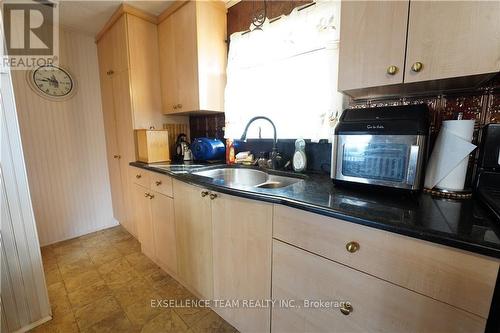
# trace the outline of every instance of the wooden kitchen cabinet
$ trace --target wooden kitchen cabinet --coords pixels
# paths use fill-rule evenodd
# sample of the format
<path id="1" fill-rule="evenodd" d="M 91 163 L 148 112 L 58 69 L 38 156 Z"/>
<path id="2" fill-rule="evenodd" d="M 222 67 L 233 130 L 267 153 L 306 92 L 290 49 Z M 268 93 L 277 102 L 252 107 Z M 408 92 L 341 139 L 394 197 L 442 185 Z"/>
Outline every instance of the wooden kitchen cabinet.
<path id="1" fill-rule="evenodd" d="M 275 306 L 272 311 L 272 332 L 447 332 L 485 332 L 486 319 L 392 284 L 282 242 L 275 240 L 273 244 L 273 275 L 272 290 L 273 298 L 277 300 L 295 300 L 295 306 Z M 326 303 L 317 307 L 302 304 L 301 300 L 317 301 L 322 300 Z M 341 303 L 335 306 L 336 302 L 349 302 L 350 307 Z"/>
<path id="2" fill-rule="evenodd" d="M 225 74 L 227 54 L 226 35 L 226 11 L 223 2 L 211 1 L 190 1 L 162 20 L 158 26 L 158 38 L 160 58 L 161 95 L 164 113 L 188 113 L 198 111 L 223 111 L 223 98 L 226 79 Z"/>
<path id="3" fill-rule="evenodd" d="M 428 91 L 438 91 L 473 87 L 500 70 L 500 1 L 346 1 L 341 4 L 341 16 L 338 89 L 354 97 L 364 97 Z M 468 76 L 468 80 L 452 80 L 450 79 Z"/>
<path id="4" fill-rule="evenodd" d="M 137 227 L 138 239 L 141 244 L 141 249 L 143 253 L 154 261 L 156 257 L 154 233 L 152 220 L 151 205 L 151 200 L 156 199 L 154 194 L 149 189 L 138 184 L 133 184 L 133 199 L 134 217 Z"/>
<path id="5" fill-rule="evenodd" d="M 273 209 L 272 204 L 216 193 L 217 197 L 212 202 L 213 248 L 213 260 L 214 298 L 221 300 L 264 300 L 271 299 L 271 262 Z M 247 308 L 241 307 L 235 308 L 226 307 L 214 309 L 217 313 L 241 332 L 270 332 L 270 309 L 265 307 L 255 308 Z"/>
<path id="6" fill-rule="evenodd" d="M 131 208 L 132 196 L 132 184 L 128 178 L 128 163 L 136 160 L 134 133 L 134 129 L 155 127 L 162 128 L 163 118 L 159 84 L 159 65 L 156 24 L 152 22 L 153 18 L 141 13 L 127 5 L 122 5 L 98 35 L 97 40 L 102 103 L 106 142 L 108 166 L 110 178 L 114 217 L 133 235 L 137 236 L 133 212 Z"/>
<path id="7" fill-rule="evenodd" d="M 154 196 L 151 200 L 151 212 L 154 237 L 155 251 L 155 255 L 158 265 L 164 270 L 175 277 L 177 274 L 177 260 L 176 235 L 174 217 L 174 206 L 173 199 L 166 195 L 153 191 L 150 193 Z"/>
<path id="8" fill-rule="evenodd" d="M 489 73 L 495 73 L 500 71 L 500 1 L 444 1 L 410 1 L 405 80 L 407 83 Z M 417 73 L 412 67 L 421 62 L 422 67 Z"/>
<path id="9" fill-rule="evenodd" d="M 212 228 L 211 203 L 209 192 L 202 188 L 184 183 L 180 181 L 174 180 L 173 185 L 175 221 L 177 244 L 178 276 L 181 282 L 201 298 L 212 299 L 213 293 Z"/>
<path id="10" fill-rule="evenodd" d="M 403 79 L 405 59 L 406 33 L 409 1 L 343 1 L 341 7 L 341 17 L 339 63 L 338 89 L 342 91 L 403 83 Z"/>

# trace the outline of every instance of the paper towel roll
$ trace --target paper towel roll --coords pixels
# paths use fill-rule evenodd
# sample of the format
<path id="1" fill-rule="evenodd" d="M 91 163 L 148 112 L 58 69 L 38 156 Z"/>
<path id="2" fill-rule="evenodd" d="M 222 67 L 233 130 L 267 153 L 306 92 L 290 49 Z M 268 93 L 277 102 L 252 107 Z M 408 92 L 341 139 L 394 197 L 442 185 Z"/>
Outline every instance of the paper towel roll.
<path id="1" fill-rule="evenodd" d="M 454 191 L 459 191 L 464 189 L 465 179 L 467 170 L 469 154 L 477 147 L 470 143 L 472 139 L 475 120 L 450 120 L 443 122 L 442 127 L 437 139 L 427 167 L 425 182 L 425 187 L 430 188 L 436 187 L 440 189 L 444 189 Z"/>

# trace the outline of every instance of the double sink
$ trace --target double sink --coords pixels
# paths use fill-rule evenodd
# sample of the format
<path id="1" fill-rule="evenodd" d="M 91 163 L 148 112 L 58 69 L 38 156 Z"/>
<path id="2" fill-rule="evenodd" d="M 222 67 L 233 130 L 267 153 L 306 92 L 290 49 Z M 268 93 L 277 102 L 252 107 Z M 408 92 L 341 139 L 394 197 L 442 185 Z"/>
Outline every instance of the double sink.
<path id="1" fill-rule="evenodd" d="M 219 168 L 213 168 L 206 170 L 199 170 L 191 172 L 191 174 L 213 179 L 218 184 L 230 187 L 252 187 L 269 189 L 282 188 L 303 181 L 303 179 L 296 176 L 287 176 L 274 174 L 259 170 L 246 168 L 217 167 Z"/>

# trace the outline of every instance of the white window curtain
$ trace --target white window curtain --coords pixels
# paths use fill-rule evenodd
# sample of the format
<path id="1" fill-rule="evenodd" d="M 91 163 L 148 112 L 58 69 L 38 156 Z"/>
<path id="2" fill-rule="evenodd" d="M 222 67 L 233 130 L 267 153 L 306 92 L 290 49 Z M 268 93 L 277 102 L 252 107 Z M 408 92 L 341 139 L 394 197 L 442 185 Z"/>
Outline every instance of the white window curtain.
<path id="1" fill-rule="evenodd" d="M 227 83 L 225 94 L 226 138 L 236 139 L 240 137 L 248 120 L 255 116 L 267 116 L 276 124 L 278 137 L 283 139 L 302 138 L 316 141 L 320 139 L 330 139 L 332 130 L 331 121 L 342 110 L 342 96 L 337 90 L 338 54 L 340 11 L 340 1 L 322 1 L 300 11 L 296 8 L 291 14 L 271 23 L 267 19 L 261 30 L 256 29 L 247 34 L 237 33 L 231 35 L 227 72 Z M 271 125 L 260 120 L 254 123 L 248 133 L 248 138 L 258 138 L 260 127 L 262 138 L 271 138 L 273 134 Z"/>

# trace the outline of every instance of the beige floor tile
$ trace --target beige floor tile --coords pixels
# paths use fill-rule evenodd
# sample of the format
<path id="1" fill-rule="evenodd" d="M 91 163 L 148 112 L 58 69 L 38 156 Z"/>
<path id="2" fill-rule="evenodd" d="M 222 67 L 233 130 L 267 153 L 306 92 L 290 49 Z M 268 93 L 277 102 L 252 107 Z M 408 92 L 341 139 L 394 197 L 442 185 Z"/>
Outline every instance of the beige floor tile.
<path id="1" fill-rule="evenodd" d="M 163 311 L 169 311 L 169 309 L 162 308 L 156 307 L 151 306 L 151 297 L 146 297 L 136 301 L 136 302 L 125 307 L 125 312 L 130 321 L 135 325 L 143 325 L 158 315 Z"/>
<path id="2" fill-rule="evenodd" d="M 159 288 L 165 285 L 170 281 L 173 279 L 170 275 L 165 272 L 160 268 L 156 268 L 158 269 L 151 270 L 146 274 L 143 275 L 143 278 L 155 288 Z"/>
<path id="3" fill-rule="evenodd" d="M 85 257 L 75 261 L 67 263 L 60 264 L 59 267 L 62 276 L 64 277 L 68 275 L 74 275 L 85 272 L 85 271 L 94 270 L 96 269 L 96 267 L 92 262 L 89 257 Z"/>
<path id="4" fill-rule="evenodd" d="M 125 256 L 125 257 L 136 270 L 136 271 L 142 275 L 147 274 L 151 273 L 150 272 L 159 268 L 154 262 L 143 254 L 138 252 L 137 253 L 133 253 Z"/>
<path id="5" fill-rule="evenodd" d="M 191 327 L 200 320 L 204 317 L 209 314 L 210 310 L 209 308 L 203 307 L 176 307 L 174 310 L 182 319 L 189 327 Z"/>
<path id="6" fill-rule="evenodd" d="M 111 295 L 111 291 L 104 281 L 101 280 L 96 283 L 91 285 L 85 286 L 79 289 L 68 294 L 68 298 L 73 308 L 79 308 L 88 304 L 98 299 Z"/>
<path id="7" fill-rule="evenodd" d="M 137 278 L 129 283 L 125 284 L 119 288 L 113 289 L 112 293 L 119 302 L 124 308 L 136 302 L 140 299 L 150 298 L 152 299 L 158 297 L 156 290 L 148 283 L 142 278 Z"/>
<path id="8" fill-rule="evenodd" d="M 64 282 L 60 281 L 60 282 L 55 283 L 47 286 L 49 296 L 49 300 L 54 300 L 59 297 L 66 295 L 67 295 L 67 292 L 65 287 Z"/>
<path id="9" fill-rule="evenodd" d="M 123 255 L 129 255 L 127 254 L 137 253 L 141 251 L 141 247 L 139 242 L 135 239 L 134 238 L 131 238 L 117 242 L 113 244 L 116 249 Z"/>
<path id="10" fill-rule="evenodd" d="M 59 319 L 63 318 L 72 312 L 71 304 L 66 294 L 63 294 L 53 298 L 49 300 L 52 311 L 52 313 L 54 321 L 58 321 L 59 323 Z"/>
<path id="11" fill-rule="evenodd" d="M 156 333 L 160 332 L 169 333 L 186 332 L 188 331 L 188 327 L 176 313 L 167 309 L 162 309 L 162 312 L 157 316 L 148 321 L 143 327 L 141 333 Z"/>
<path id="12" fill-rule="evenodd" d="M 120 312 L 115 315 L 106 318 L 86 329 L 81 332 L 86 333 L 136 333 L 140 332 L 141 327 L 137 325 L 133 325 L 126 316 L 124 312 Z"/>
<path id="13" fill-rule="evenodd" d="M 110 246 L 111 247 L 102 247 L 87 249 L 87 253 L 88 253 L 91 259 L 94 264 L 99 266 L 106 263 L 118 258 L 122 257 L 122 253 L 121 255 L 115 248 Z"/>
<path id="14" fill-rule="evenodd" d="M 63 275 L 63 279 L 67 292 L 70 293 L 79 289 L 102 281 L 102 278 L 96 270 L 90 270 L 72 275 Z"/>
<path id="15" fill-rule="evenodd" d="M 51 285 L 62 281 L 62 277 L 58 268 L 56 268 L 49 271 L 45 272 L 45 277 L 47 286 L 49 286 Z"/>
<path id="16" fill-rule="evenodd" d="M 238 332 L 237 330 L 225 321 L 213 311 L 209 311 L 211 312 L 200 320 L 193 326 L 190 328 L 196 333 L 233 333 Z"/>
<path id="17" fill-rule="evenodd" d="M 101 275 L 107 284 L 111 289 L 115 289 L 120 288 L 129 283 L 135 280 L 141 276 L 137 273 L 126 259 L 122 257 L 100 266 L 98 269 Z"/>
<path id="18" fill-rule="evenodd" d="M 42 262 L 44 270 L 44 272 L 47 272 L 58 268 L 57 261 L 56 257 L 45 257 L 47 258 L 42 257 Z"/>
<path id="19" fill-rule="evenodd" d="M 36 333 L 78 333 L 79 329 L 72 313 L 70 313 L 65 316 L 59 320 L 53 319 L 37 327 L 29 332 Z"/>
<path id="20" fill-rule="evenodd" d="M 175 280 L 171 279 L 169 282 L 164 285 L 157 288 L 161 297 L 164 299 L 173 300 L 177 300 L 196 299 L 196 297 L 190 293 L 187 289 Z"/>
<path id="21" fill-rule="evenodd" d="M 51 245 L 52 249 L 56 256 L 59 256 L 63 254 L 71 252 L 79 249 L 82 248 L 82 244 L 78 238 L 77 238 L 65 241 Z"/>
<path id="22" fill-rule="evenodd" d="M 64 265 L 76 262 L 83 259 L 90 259 L 90 258 L 87 254 L 87 253 L 83 247 L 79 247 L 72 250 L 62 253 L 57 256 L 57 261 L 58 265 Z"/>
<path id="23" fill-rule="evenodd" d="M 122 312 L 121 308 L 115 298 L 111 296 L 106 296 L 75 310 L 75 317 L 77 322 L 80 329 L 83 330 L 87 329 L 101 321 L 116 315 Z"/>

